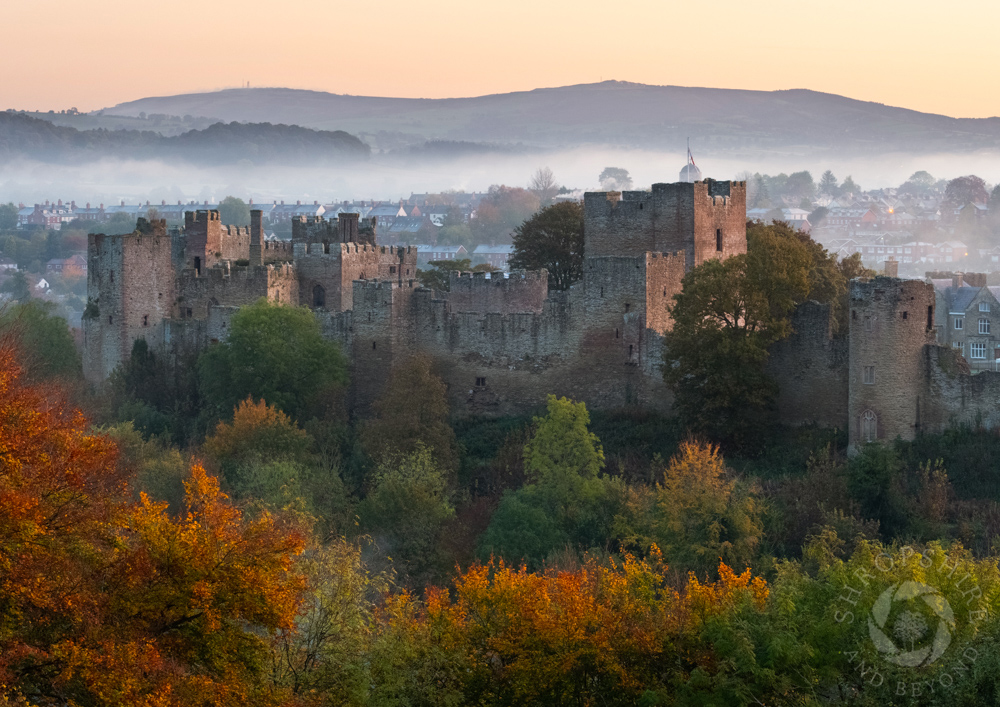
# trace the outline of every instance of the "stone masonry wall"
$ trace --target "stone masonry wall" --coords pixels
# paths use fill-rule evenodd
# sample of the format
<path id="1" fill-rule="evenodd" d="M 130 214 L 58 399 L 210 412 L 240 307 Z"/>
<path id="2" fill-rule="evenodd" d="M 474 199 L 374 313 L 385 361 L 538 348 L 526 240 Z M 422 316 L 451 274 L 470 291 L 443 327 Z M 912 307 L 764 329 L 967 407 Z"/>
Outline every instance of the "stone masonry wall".
<path id="1" fill-rule="evenodd" d="M 673 303 L 673 297 L 681 291 L 683 278 L 685 274 L 685 255 L 679 252 L 674 254 L 658 253 L 647 253 L 645 266 L 646 276 L 646 319 L 645 323 L 646 327 L 662 335 L 671 329 L 672 323 L 669 308 Z"/>
<path id="2" fill-rule="evenodd" d="M 548 293 L 547 270 L 529 272 L 519 271 L 511 272 L 507 278 L 501 273 L 467 273 L 452 272 L 450 276 L 449 292 L 447 298 L 450 312 L 511 313 L 532 312 L 541 313 Z"/>
<path id="3" fill-rule="evenodd" d="M 793 335 L 770 348 L 766 373 L 779 384 L 778 413 L 782 424 L 794 426 L 808 424 L 845 429 L 848 423 L 848 342 L 845 336 L 832 337 L 832 314 L 830 305 L 808 302 L 795 309 L 792 318 Z"/>

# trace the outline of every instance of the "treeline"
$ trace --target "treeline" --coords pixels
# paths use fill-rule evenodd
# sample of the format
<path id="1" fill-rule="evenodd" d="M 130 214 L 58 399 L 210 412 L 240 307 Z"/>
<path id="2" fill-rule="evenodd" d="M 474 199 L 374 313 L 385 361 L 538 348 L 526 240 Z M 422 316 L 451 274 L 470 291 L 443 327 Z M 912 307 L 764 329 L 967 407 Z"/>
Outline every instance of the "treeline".
<path id="1" fill-rule="evenodd" d="M 526 484 L 506 492 L 482 542 L 483 561 L 464 562 L 435 584 L 414 586 L 414 562 L 447 549 L 462 526 L 450 524 L 463 500 L 455 487 L 464 454 L 447 427 L 414 393 L 434 394 L 441 384 L 419 366 L 398 375 L 359 435 L 374 464 L 349 534 L 325 530 L 302 502 L 306 468 L 329 464 L 315 457 L 317 439 L 272 405 L 248 400 L 238 405 L 231 420 L 219 422 L 197 452 L 207 466 L 120 428 L 96 432 L 51 389 L 28 384 L 8 337 L 0 348 L 0 438 L 5 457 L 0 473 L 0 705 L 182 705 L 512 705 L 900 704 L 975 705 L 998 690 L 1000 580 L 992 551 L 978 557 L 955 541 L 880 541 L 878 523 L 851 515 L 856 509 L 823 490 L 846 480 L 847 494 L 864 498 L 875 468 L 900 454 L 877 446 L 847 465 L 832 451 L 816 457 L 783 498 L 735 475 L 712 445 L 683 442 L 667 462 L 654 462 L 646 483 L 617 477 L 581 403 L 551 398 L 546 414 L 507 434 L 498 466 L 521 466 Z M 885 616 L 872 609 L 887 643 L 872 643 L 868 609 L 917 576 L 938 602 L 909 602 Z M 803 522 L 802 551 L 779 559 L 769 538 L 777 517 L 795 517 L 797 508 L 815 515 L 816 523 Z M 941 648 L 942 619 L 949 639 L 941 654 L 919 669 L 885 657 Z M 913 495 L 911 514 L 930 520 L 942 495 Z M 508 540 L 531 540 L 544 557 L 522 566 Z M 173 502 L 158 502 L 159 484 L 174 477 L 182 489 Z M 943 471 L 928 469 L 932 486 L 941 487 Z"/>
<path id="2" fill-rule="evenodd" d="M 147 159 L 181 159 L 194 163 L 235 163 L 245 159 L 255 163 L 291 162 L 300 163 L 368 159 L 371 149 L 357 138 L 343 131 L 322 131 L 280 124 L 216 123 L 203 130 L 192 130 L 169 138 L 152 131 L 94 129 L 84 130 L 61 126 L 17 112 L 0 112 L 0 162 L 19 158 L 64 162 L 85 162 L 108 158 Z"/>

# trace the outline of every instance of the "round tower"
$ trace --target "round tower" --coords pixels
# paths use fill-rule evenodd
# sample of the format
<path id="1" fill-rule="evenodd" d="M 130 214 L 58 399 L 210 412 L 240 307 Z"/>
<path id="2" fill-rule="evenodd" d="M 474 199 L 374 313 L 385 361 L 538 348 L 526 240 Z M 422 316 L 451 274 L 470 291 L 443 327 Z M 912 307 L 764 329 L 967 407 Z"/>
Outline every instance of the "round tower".
<path id="1" fill-rule="evenodd" d="M 920 428 L 925 378 L 924 346 L 935 342 L 934 317 L 934 291 L 932 286 L 920 281 L 878 276 L 872 279 L 855 279 L 850 284 L 849 366 L 849 452 L 854 453 L 867 442 L 913 439 Z"/>

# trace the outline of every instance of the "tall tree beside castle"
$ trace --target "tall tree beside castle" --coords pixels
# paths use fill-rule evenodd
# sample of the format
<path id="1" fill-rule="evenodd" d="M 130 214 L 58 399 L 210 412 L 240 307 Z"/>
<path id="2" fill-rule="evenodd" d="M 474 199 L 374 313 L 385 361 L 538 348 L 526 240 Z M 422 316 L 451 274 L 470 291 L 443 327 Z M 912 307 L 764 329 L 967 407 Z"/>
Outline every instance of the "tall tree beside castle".
<path id="1" fill-rule="evenodd" d="M 707 260 L 687 274 L 671 308 L 675 326 L 664 337 L 664 378 L 675 394 L 675 406 L 688 428 L 735 449 L 752 449 L 759 445 L 767 428 L 777 391 L 775 383 L 765 373 L 768 347 L 790 334 L 790 312 L 810 293 L 811 254 L 799 240 L 778 229 L 760 227 L 748 234 L 747 252 L 722 260 Z"/>
<path id="2" fill-rule="evenodd" d="M 214 415 L 221 418 L 230 418 L 235 407 L 248 397 L 265 400 L 295 419 L 306 419 L 322 411 L 328 395 L 347 381 L 347 363 L 338 346 L 322 337 L 316 318 L 307 308 L 276 305 L 263 300 L 242 308 L 233 316 L 227 340 L 208 349 L 198 360 L 200 386 L 207 405 Z"/>
<path id="3" fill-rule="evenodd" d="M 530 270 L 547 269 L 550 288 L 564 290 L 582 277 L 584 250 L 584 215 L 582 203 L 574 202 L 563 202 L 546 208 L 533 216 L 516 229 L 513 237 L 514 253 L 510 261 L 511 268 Z"/>

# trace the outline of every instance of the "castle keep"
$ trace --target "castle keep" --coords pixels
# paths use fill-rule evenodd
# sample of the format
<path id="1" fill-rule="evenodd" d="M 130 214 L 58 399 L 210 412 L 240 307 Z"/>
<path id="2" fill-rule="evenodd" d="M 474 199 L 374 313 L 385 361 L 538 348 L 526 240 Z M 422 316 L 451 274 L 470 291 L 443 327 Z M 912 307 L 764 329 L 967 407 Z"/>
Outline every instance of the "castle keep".
<path id="1" fill-rule="evenodd" d="M 187 212 L 183 231 L 168 232 L 164 221 L 139 220 L 135 233 L 121 236 L 91 235 L 88 244 L 88 305 L 84 320 L 84 363 L 87 379 L 99 383 L 128 358 L 138 338 L 176 366 L 225 337 L 231 317 L 240 307 L 261 299 L 313 308 L 325 336 L 340 343 L 352 362 L 352 406 L 362 415 L 381 390 L 393 366 L 418 352 L 430 356 L 447 385 L 455 414 L 505 415 L 538 409 L 548 394 L 565 395 L 603 409 L 632 404 L 667 410 L 671 399 L 661 377 L 662 335 L 672 327 L 668 307 L 688 270 L 711 258 L 723 259 L 746 251 L 746 183 L 708 181 L 653 185 L 650 191 L 587 193 L 584 200 L 585 250 L 582 279 L 566 291 L 549 291 L 547 272 L 452 273 L 447 293 L 422 288 L 416 279 L 416 248 L 378 246 L 375 220 L 361 221 L 357 214 L 340 214 L 336 221 L 302 217 L 293 223 L 292 242 L 264 241 L 260 211 L 252 211 L 249 229 L 222 225 L 217 211 Z M 794 336 L 774 347 L 769 366 L 780 387 L 778 414 L 786 423 L 847 427 L 852 448 L 869 439 L 911 438 L 920 430 L 937 431 L 959 420 L 999 424 L 1000 374 L 969 375 L 963 357 L 935 342 L 935 293 L 931 284 L 883 277 L 851 282 L 849 333 L 833 337 L 829 307 L 807 302 L 794 314 Z"/>

